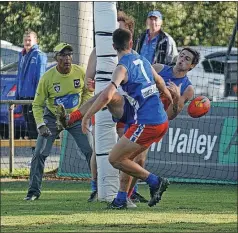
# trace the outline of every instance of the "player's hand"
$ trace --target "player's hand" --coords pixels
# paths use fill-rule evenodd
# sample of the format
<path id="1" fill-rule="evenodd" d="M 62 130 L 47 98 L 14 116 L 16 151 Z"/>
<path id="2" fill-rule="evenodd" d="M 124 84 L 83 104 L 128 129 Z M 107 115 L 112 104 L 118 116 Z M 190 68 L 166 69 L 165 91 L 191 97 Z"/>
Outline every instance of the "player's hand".
<path id="1" fill-rule="evenodd" d="M 52 134 L 48 127 L 45 125 L 41 126 L 38 130 L 38 132 L 41 136 L 46 137 L 53 135 Z"/>
<path id="2" fill-rule="evenodd" d="M 90 92 L 94 92 L 95 88 L 95 80 L 91 79 L 87 79 L 87 83 L 86 84 L 87 88 Z"/>
<path id="3" fill-rule="evenodd" d="M 167 88 L 168 88 L 173 98 L 173 99 L 178 100 L 180 97 L 180 95 L 182 83 L 178 86 L 174 83 L 169 80 L 169 83 Z"/>
<path id="4" fill-rule="evenodd" d="M 85 115 L 82 120 L 82 131 L 85 135 L 89 130 L 89 128 L 90 118 L 89 118 Z"/>
<path id="5" fill-rule="evenodd" d="M 173 99 L 171 94 L 168 88 L 164 88 L 166 89 L 163 91 L 163 93 L 162 97 L 166 98 L 171 102 L 169 103 L 173 104 Z"/>

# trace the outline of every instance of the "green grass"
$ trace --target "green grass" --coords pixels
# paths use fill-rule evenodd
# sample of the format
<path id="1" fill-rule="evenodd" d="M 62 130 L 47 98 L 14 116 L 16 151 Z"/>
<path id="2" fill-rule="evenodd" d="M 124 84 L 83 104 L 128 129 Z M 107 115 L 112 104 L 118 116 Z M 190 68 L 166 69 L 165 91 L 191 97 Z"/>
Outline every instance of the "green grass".
<path id="1" fill-rule="evenodd" d="M 27 202 L 22 200 L 26 193 L 28 182 L 25 181 L 1 182 L 1 232 L 107 232 L 222 232 L 237 232 L 237 200 L 236 187 L 225 185 L 177 184 L 171 184 L 159 205 L 151 208 L 141 202 L 136 209 L 120 210 L 105 210 L 106 204 L 98 202 L 90 203 L 86 201 L 90 192 L 89 183 L 82 183 L 78 181 L 44 181 L 42 193 L 40 200 Z M 139 185 L 139 189 L 140 193 L 148 197 L 148 189 L 146 185 Z"/>

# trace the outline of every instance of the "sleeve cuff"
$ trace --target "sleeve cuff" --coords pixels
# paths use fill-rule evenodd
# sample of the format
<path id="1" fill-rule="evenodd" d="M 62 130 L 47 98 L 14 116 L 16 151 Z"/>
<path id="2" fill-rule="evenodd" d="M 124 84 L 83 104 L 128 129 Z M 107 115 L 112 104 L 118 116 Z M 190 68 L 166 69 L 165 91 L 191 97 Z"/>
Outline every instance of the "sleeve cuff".
<path id="1" fill-rule="evenodd" d="M 38 129 L 42 126 L 47 124 L 44 123 L 39 123 L 41 124 L 37 124 L 37 129 Z"/>

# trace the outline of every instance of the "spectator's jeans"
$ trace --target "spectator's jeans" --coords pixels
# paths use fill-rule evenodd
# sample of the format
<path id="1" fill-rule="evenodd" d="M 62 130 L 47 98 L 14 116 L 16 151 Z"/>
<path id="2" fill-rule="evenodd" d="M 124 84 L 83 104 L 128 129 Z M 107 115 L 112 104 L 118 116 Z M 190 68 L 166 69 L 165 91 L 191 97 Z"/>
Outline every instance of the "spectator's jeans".
<path id="1" fill-rule="evenodd" d="M 35 151 L 34 155 L 31 162 L 30 177 L 29 185 L 28 194 L 40 195 L 41 191 L 41 186 L 46 158 L 48 157 L 52 148 L 53 144 L 55 140 L 58 136 L 60 132 L 56 129 L 56 119 L 54 115 L 46 108 L 44 114 L 44 120 L 47 126 L 50 130 L 52 134 L 51 136 L 45 137 L 38 135 Z M 76 121 L 72 126 L 67 129 L 74 139 L 76 143 L 81 150 L 85 156 L 90 169 L 90 161 L 92 154 L 92 149 L 89 142 L 87 135 L 82 133 L 81 121 Z"/>
<path id="2" fill-rule="evenodd" d="M 30 105 L 25 105 L 21 106 L 23 107 L 23 112 L 24 118 L 26 122 L 28 133 L 30 139 L 36 139 L 38 135 L 37 130 L 37 129 L 33 113 L 32 108 L 32 104 L 28 104 Z M 19 98 L 22 100 L 32 100 L 35 98 Z"/>

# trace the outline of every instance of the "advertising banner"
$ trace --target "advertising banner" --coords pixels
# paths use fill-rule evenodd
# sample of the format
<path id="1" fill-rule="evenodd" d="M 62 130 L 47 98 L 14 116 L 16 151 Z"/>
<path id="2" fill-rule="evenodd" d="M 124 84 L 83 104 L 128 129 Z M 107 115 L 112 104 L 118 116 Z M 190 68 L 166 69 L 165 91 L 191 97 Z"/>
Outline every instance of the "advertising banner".
<path id="1" fill-rule="evenodd" d="M 214 102 L 208 114 L 200 118 L 192 118 L 188 116 L 186 106 L 177 118 L 170 122 L 169 128 L 165 136 L 159 143 L 155 143 L 150 147 L 146 164 L 146 168 L 153 173 L 179 181 L 218 183 L 237 183 L 237 161 L 238 137 L 237 114 L 237 103 L 219 102 Z M 60 163 L 59 175 L 63 176 L 65 175 L 78 177 L 83 176 L 90 177 L 90 171 L 83 156 L 70 135 L 65 134 L 61 156 Z"/>

